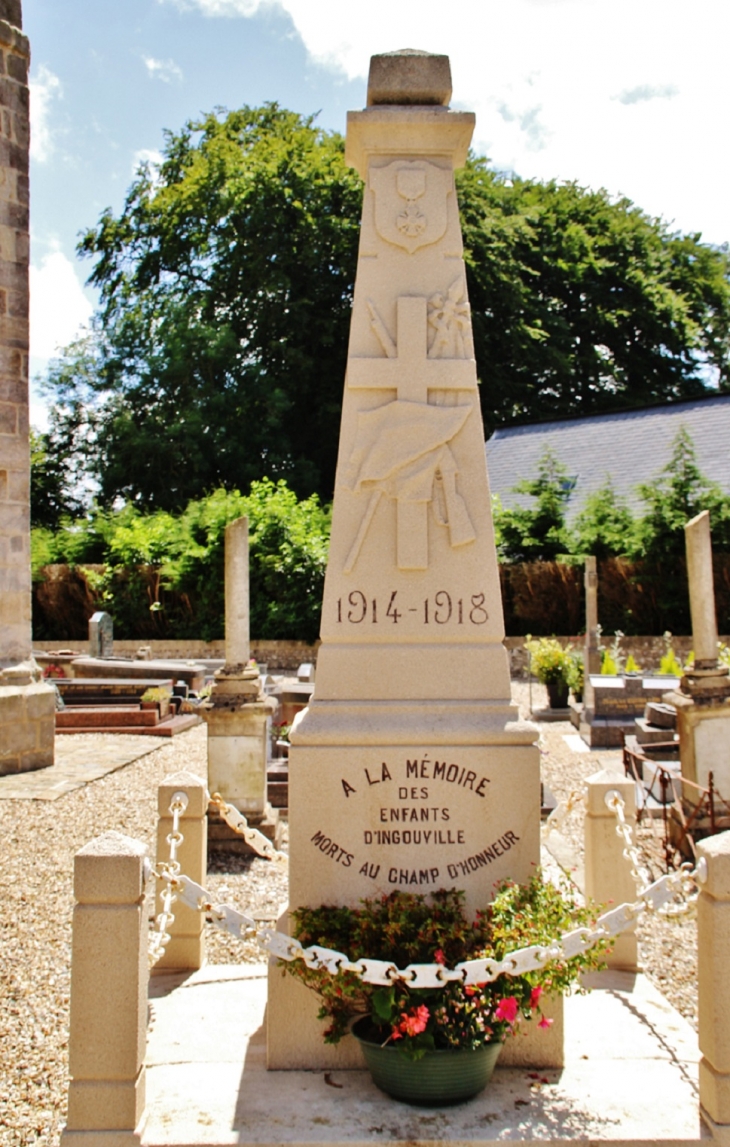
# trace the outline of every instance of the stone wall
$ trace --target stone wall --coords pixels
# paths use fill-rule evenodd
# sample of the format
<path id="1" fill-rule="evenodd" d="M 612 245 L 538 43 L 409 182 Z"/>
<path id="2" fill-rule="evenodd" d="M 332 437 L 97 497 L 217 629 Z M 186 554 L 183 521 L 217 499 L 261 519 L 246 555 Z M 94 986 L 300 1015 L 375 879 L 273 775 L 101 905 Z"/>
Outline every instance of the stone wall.
<path id="1" fill-rule="evenodd" d="M 215 641 L 157 639 L 146 642 L 141 640 L 114 640 L 113 647 L 115 655 L 122 657 L 133 657 L 142 646 L 150 646 L 153 658 L 199 659 L 206 660 L 225 658 L 225 642 L 222 637 Z M 251 656 L 273 672 L 294 671 L 303 663 L 316 661 L 319 642 L 313 645 L 304 642 L 281 640 L 261 641 L 252 640 L 250 644 Z M 59 638 L 35 643 L 35 648 L 38 652 L 57 651 L 69 649 L 84 655 L 89 654 L 88 643 Z"/>
<path id="2" fill-rule="evenodd" d="M 14 684 L 4 676 L 0 681 L 0 775 L 32 771 L 50 766 L 53 762 L 55 719 L 54 693 L 44 682 Z"/>
<path id="3" fill-rule="evenodd" d="M 29 46 L 27 38 L 19 31 L 21 16 L 19 0 L 1 0 L 0 5 L 0 665 L 11 665 L 28 659 L 31 648 L 31 584 L 29 538 L 30 467 L 28 433 L 28 318 L 29 203 L 28 158 L 29 132 L 29 95 L 27 81 Z"/>
<path id="4" fill-rule="evenodd" d="M 114 651 L 120 657 L 133 657 L 142 644 L 149 644 L 154 658 L 211 659 L 223 659 L 225 655 L 225 644 L 222 638 L 212 642 L 161 639 L 148 642 L 128 640 L 114 640 Z M 251 656 L 274 672 L 295 671 L 301 663 L 316 662 L 319 644 L 283 640 L 275 641 L 251 640 Z M 623 657 L 631 653 L 641 668 L 651 672 L 657 671 L 665 649 L 664 638 L 657 636 L 637 636 L 624 638 L 621 644 Z M 527 679 L 527 657 L 523 637 L 506 637 L 505 644 L 509 653 L 512 678 Z M 44 651 L 70 649 L 84 655 L 88 653 L 88 643 L 56 639 L 36 644 L 36 649 Z M 688 636 L 674 636 L 672 640 L 673 647 L 680 660 L 685 659 L 692 648 L 692 638 Z M 557 640 L 564 645 L 570 644 L 582 653 L 584 637 L 580 636 L 558 636 Z M 730 644 L 730 636 L 719 638 L 726 644 Z M 604 638 L 604 644 L 610 646 L 612 638 Z"/>

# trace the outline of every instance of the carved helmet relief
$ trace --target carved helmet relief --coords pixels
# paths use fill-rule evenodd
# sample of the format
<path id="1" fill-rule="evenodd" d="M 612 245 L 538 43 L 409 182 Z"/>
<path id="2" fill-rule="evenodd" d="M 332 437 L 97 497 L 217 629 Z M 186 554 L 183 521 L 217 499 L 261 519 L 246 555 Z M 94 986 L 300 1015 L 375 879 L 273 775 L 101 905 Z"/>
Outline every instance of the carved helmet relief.
<path id="1" fill-rule="evenodd" d="M 375 226 L 382 239 L 407 250 L 411 254 L 421 247 L 438 242 L 445 233 L 447 225 L 447 196 L 452 190 L 451 172 L 427 161 L 393 161 L 383 167 L 371 168 L 369 179 L 370 188 L 375 198 Z"/>

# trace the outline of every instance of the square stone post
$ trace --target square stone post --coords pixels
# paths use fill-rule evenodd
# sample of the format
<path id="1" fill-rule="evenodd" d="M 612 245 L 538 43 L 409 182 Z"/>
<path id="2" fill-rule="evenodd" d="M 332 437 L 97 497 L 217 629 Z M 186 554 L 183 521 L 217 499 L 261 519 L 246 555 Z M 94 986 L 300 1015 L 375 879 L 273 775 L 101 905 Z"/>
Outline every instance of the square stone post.
<path id="1" fill-rule="evenodd" d="M 69 1056 L 70 1082 L 67 1124 L 61 1139 L 62 1147 L 139 1147 L 145 1110 L 145 1070 L 148 970 L 148 931 L 144 900 L 146 850 L 143 844 L 117 832 L 108 832 L 90 842 L 76 854 L 74 870 L 75 907 L 73 922 Z"/>
<path id="2" fill-rule="evenodd" d="M 182 838 L 176 851 L 181 872 L 198 884 L 204 885 L 207 871 L 207 818 L 208 796 L 205 783 L 202 779 L 184 770 L 164 778 L 158 789 L 157 863 L 169 859 L 170 851 L 169 836 L 173 829 L 173 817 L 170 810 L 172 799 L 182 793 L 187 803 L 180 815 L 179 828 Z M 193 970 L 200 968 L 205 960 L 205 915 L 178 902 L 173 903 L 174 921 L 166 928 L 170 938 L 161 957 L 155 964 L 154 971 Z M 162 911 L 162 895 L 165 889 L 164 881 L 157 881 L 156 902 L 156 915 Z"/>
<path id="3" fill-rule="evenodd" d="M 587 805 L 584 825 L 585 837 L 585 895 L 599 904 L 617 906 L 623 903 L 633 903 L 637 897 L 637 889 L 631 873 L 631 863 L 623 856 L 624 840 L 617 832 L 618 820 L 606 803 L 607 794 L 617 791 L 624 800 L 624 819 L 635 833 L 636 825 L 635 783 L 619 773 L 603 770 L 587 778 Z M 638 967 L 636 936 L 632 930 L 615 938 L 613 952 L 606 958 L 609 967 L 623 970 L 636 971 Z"/>
<path id="4" fill-rule="evenodd" d="M 724 1143 L 730 1143 L 730 981 L 727 976 L 730 965 L 730 832 L 725 832 L 697 843 L 700 891 L 697 920 L 698 968 L 698 1036 L 701 1059 L 699 1069 L 700 1105 L 702 1116 L 713 1131 L 713 1137 Z"/>

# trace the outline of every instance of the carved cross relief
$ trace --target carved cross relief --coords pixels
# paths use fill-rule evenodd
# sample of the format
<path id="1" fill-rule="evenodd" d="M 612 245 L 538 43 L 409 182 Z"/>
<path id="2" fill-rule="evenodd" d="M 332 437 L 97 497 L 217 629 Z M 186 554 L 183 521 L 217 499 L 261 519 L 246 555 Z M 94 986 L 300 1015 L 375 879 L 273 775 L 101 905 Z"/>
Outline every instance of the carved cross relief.
<path id="1" fill-rule="evenodd" d="M 430 350 L 428 345 L 429 305 L 425 297 L 400 296 L 397 300 L 397 344 L 393 342 L 373 304 L 368 302 L 372 327 L 385 351 L 385 358 L 350 358 L 348 365 L 348 387 L 354 389 L 395 389 L 396 400 L 359 414 L 355 446 L 350 461 L 350 482 L 355 492 L 371 494 L 345 566 L 346 574 L 353 569 L 382 494 L 397 500 L 397 567 L 404 570 L 428 569 L 428 509 L 430 504 L 437 522 L 448 527 L 452 547 L 472 542 L 476 536 L 463 500 L 456 490 L 457 465 L 448 444 L 460 431 L 473 408 L 473 403 L 458 405 L 457 391 L 477 391 L 474 359 L 467 357 L 463 332 L 451 330 L 468 311 L 467 304 L 458 304 L 459 290 L 449 292 L 455 317 L 444 322 L 444 298 L 440 294 L 431 300 L 431 325 L 435 330 Z M 463 357 L 442 357 L 455 351 Z"/>

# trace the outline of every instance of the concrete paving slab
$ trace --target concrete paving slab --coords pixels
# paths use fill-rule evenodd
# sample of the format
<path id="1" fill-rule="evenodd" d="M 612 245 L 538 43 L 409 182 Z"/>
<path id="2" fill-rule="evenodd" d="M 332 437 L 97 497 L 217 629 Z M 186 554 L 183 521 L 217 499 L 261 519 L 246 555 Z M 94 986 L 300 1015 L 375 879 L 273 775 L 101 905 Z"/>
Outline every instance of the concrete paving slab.
<path id="1" fill-rule="evenodd" d="M 147 1079 L 148 1117 L 143 1140 L 148 1147 L 208 1147 L 336 1144 L 369 1145 L 386 1142 L 425 1147 L 445 1141 L 458 1147 L 525 1141 L 555 1145 L 604 1141 L 614 1145 L 666 1143 L 678 1147 L 711 1139 L 698 1116 L 696 1036 L 687 1023 L 642 976 L 611 972 L 592 977 L 601 986 L 589 994 L 565 1000 L 566 1068 L 541 1072 L 498 1067 L 488 1089 L 473 1101 L 444 1109 L 420 1109 L 396 1102 L 374 1088 L 367 1071 L 307 1072 L 266 1072 L 265 1063 L 266 968 L 219 966 L 201 970 L 187 978 L 168 976 L 153 979 Z"/>
<path id="2" fill-rule="evenodd" d="M 54 801 L 66 794 L 127 765 L 158 748 L 159 744 L 147 737 L 124 734 L 114 735 L 94 733 L 56 738 L 54 746 L 54 764 L 47 768 L 33 772 L 0 776 L 0 799 L 24 799 Z"/>

